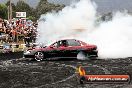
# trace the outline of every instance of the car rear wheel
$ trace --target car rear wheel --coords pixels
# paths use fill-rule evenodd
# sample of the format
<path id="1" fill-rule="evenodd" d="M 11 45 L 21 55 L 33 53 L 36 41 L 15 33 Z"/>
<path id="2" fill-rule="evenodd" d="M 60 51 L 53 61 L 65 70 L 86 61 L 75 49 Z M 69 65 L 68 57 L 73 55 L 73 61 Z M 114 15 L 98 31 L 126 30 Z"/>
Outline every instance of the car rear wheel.
<path id="1" fill-rule="evenodd" d="M 34 56 L 35 56 L 35 60 L 38 61 L 42 61 L 44 58 L 44 54 L 41 52 L 36 52 Z"/>
<path id="2" fill-rule="evenodd" d="M 80 51 L 77 55 L 77 59 L 80 60 L 89 60 L 90 59 L 90 55 L 89 54 L 82 51 Z"/>

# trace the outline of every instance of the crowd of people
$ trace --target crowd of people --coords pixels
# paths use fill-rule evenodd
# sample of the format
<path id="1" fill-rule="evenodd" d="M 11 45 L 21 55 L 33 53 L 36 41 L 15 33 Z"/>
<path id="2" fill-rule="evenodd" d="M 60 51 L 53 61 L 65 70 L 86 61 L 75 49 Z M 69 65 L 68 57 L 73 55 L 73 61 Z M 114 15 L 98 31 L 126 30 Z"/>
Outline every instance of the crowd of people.
<path id="1" fill-rule="evenodd" d="M 12 19 L 10 22 L 7 20 L 0 19 L 0 43 L 12 43 L 12 42 L 16 43 L 20 42 L 24 42 L 25 44 L 34 43 L 36 39 L 37 27 L 37 23 L 32 22 L 31 20 L 23 19 Z"/>

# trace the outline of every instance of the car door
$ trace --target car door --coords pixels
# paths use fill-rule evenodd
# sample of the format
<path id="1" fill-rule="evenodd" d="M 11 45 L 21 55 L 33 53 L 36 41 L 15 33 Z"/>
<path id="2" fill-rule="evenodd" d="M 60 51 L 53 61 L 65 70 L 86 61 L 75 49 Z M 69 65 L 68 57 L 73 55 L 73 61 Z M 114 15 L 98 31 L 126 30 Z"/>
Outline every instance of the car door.
<path id="1" fill-rule="evenodd" d="M 67 53 L 71 56 L 76 57 L 76 56 L 81 49 L 81 45 L 80 42 L 74 39 L 70 39 L 72 40 L 67 40 L 68 44 L 68 46 Z"/>
<path id="2" fill-rule="evenodd" d="M 62 41 L 58 41 L 49 46 L 48 55 L 52 56 L 53 57 L 64 57 L 65 54 L 64 54 L 67 49 L 66 45 L 67 47 L 66 40 L 60 40 Z M 64 42 L 65 42 L 65 43 L 64 44 Z"/>
<path id="3" fill-rule="evenodd" d="M 49 58 L 50 57 L 58 57 L 59 49 L 58 48 L 59 42 L 60 41 L 56 42 L 50 45 L 47 50 L 46 52 Z"/>
<path id="4" fill-rule="evenodd" d="M 70 40 L 61 40 L 60 42 L 60 46 L 58 47 L 59 53 L 58 54 L 63 57 L 65 58 L 66 57 L 76 57 L 78 51 L 78 47 L 79 49 L 81 45 L 80 44 L 80 43 L 73 39 L 68 39 Z"/>
<path id="5" fill-rule="evenodd" d="M 58 47 L 59 53 L 58 52 L 59 55 L 58 56 L 62 58 L 65 58 L 67 55 L 68 47 L 67 40 L 61 40 Z"/>

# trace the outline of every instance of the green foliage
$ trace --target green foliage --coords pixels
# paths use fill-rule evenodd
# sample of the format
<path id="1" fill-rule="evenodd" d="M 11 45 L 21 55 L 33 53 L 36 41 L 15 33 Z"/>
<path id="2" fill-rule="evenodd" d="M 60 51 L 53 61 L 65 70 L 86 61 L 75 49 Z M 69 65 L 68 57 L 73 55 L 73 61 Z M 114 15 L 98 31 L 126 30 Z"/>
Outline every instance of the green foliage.
<path id="1" fill-rule="evenodd" d="M 37 7 L 36 8 L 32 8 L 26 3 L 22 0 L 19 0 L 15 6 L 14 3 L 11 3 L 12 9 L 12 13 L 13 17 L 11 18 L 15 18 L 16 16 L 16 12 L 26 12 L 27 17 L 30 19 L 36 21 L 34 20 L 38 20 L 41 14 L 47 14 L 45 13 L 50 12 L 54 10 L 57 11 L 61 10 L 64 6 L 64 5 L 53 4 L 48 2 L 47 0 L 40 0 L 40 2 L 39 2 Z M 7 19 L 8 12 L 7 7 L 7 5 L 8 7 L 10 3 L 9 2 L 8 0 L 6 4 L 0 4 L 0 17 L 5 19 L 6 18 Z"/>
<path id="2" fill-rule="evenodd" d="M 31 16 L 27 17 L 29 20 L 35 21 L 35 17 Z"/>
<path id="3" fill-rule="evenodd" d="M 8 13 L 7 6 L 4 4 L 0 4 L 0 18 L 7 19 Z"/>
<path id="4" fill-rule="evenodd" d="M 59 5 L 50 3 L 46 0 L 40 0 L 40 1 L 37 7 L 36 6 L 36 10 L 37 14 L 36 13 L 37 16 L 35 17 L 39 18 L 41 14 L 47 14 L 45 13 L 50 12 L 54 10 L 57 11 L 61 10 L 64 6 L 65 5 Z"/>
<path id="5" fill-rule="evenodd" d="M 31 10 L 30 6 L 26 3 L 23 1 L 19 0 L 16 5 L 16 12 L 26 12 L 28 17 L 29 15 L 30 17 Z"/>
<path id="6" fill-rule="evenodd" d="M 12 9 L 12 15 L 13 17 L 11 18 L 15 18 L 16 16 L 16 7 L 14 3 L 11 3 Z M 6 6 L 9 6 L 10 4 L 9 0 L 8 2 L 7 0 Z"/>

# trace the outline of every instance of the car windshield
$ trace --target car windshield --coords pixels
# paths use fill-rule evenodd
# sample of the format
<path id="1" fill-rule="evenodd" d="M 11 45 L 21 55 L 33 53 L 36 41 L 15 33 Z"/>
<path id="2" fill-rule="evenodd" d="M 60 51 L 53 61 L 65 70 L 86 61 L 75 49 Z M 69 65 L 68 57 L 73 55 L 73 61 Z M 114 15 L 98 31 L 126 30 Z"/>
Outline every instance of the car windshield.
<path id="1" fill-rule="evenodd" d="M 32 48 L 43 48 L 48 47 L 46 45 L 42 44 L 34 43 L 32 46 Z"/>
<path id="2" fill-rule="evenodd" d="M 50 46 L 57 47 L 58 47 L 58 42 L 55 42 L 55 43 Z"/>

